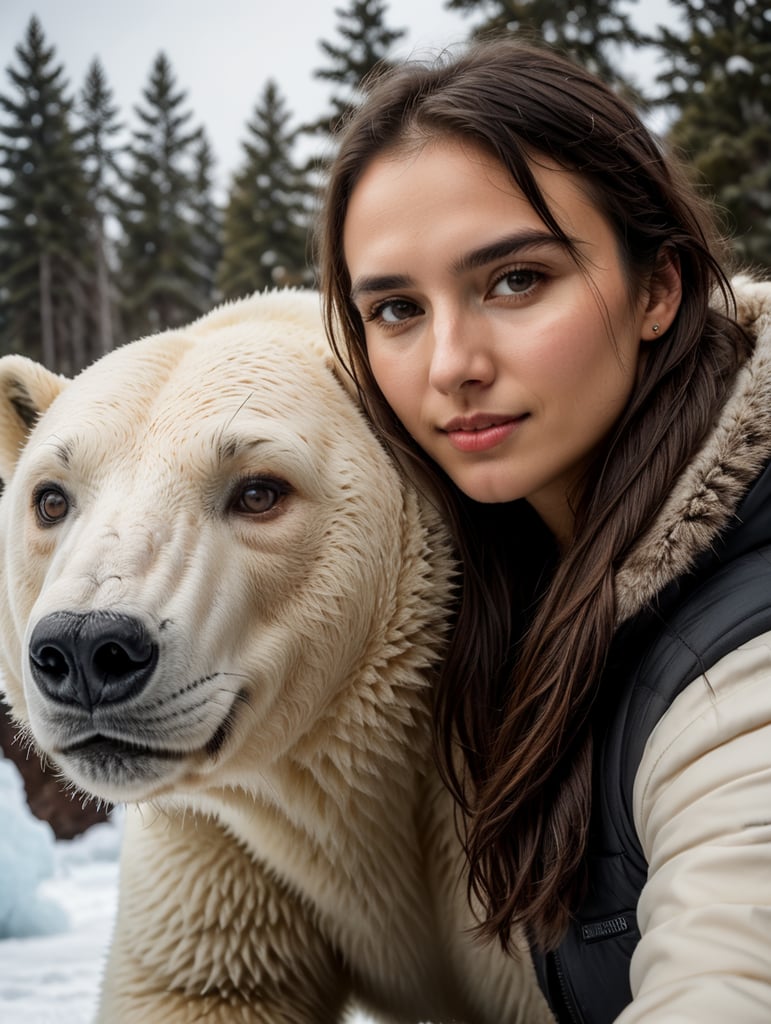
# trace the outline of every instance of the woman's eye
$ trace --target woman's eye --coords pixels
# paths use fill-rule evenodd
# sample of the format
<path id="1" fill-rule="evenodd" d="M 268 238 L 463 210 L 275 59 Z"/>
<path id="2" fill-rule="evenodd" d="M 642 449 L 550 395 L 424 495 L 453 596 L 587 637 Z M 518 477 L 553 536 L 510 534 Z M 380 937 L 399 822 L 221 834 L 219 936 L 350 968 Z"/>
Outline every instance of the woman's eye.
<path id="1" fill-rule="evenodd" d="M 35 510 L 39 521 L 42 525 L 49 526 L 57 524 L 66 518 L 70 507 L 68 498 L 61 489 L 50 486 L 46 486 L 38 491 L 35 497 Z"/>
<path id="2" fill-rule="evenodd" d="M 415 303 L 402 299 L 384 301 L 378 304 L 365 319 L 369 322 L 374 321 L 379 321 L 385 324 L 398 324 L 422 313 L 421 309 Z"/>
<path id="3" fill-rule="evenodd" d="M 506 295 L 524 295 L 531 291 L 540 281 L 543 275 L 534 270 L 518 269 L 508 272 L 496 282 L 492 290 L 492 294 L 497 296 Z"/>
<path id="4" fill-rule="evenodd" d="M 236 493 L 232 506 L 235 511 L 248 515 L 260 515 L 271 511 L 286 493 L 287 487 L 277 481 L 257 480 L 250 480 L 241 486 Z"/>

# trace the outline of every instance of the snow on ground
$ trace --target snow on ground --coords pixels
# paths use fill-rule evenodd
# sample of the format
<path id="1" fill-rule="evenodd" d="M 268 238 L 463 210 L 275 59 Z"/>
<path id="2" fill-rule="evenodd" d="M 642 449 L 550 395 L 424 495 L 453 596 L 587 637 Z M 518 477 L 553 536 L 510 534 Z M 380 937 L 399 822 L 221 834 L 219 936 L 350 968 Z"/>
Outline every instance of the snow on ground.
<path id="1" fill-rule="evenodd" d="M 49 826 L 34 819 L 26 808 L 15 766 L 0 757 L 0 813 L 4 822 L 0 840 L 0 936 L 8 935 L 14 924 L 16 936 L 22 931 L 26 937 L 0 938 L 0 1024 L 91 1024 L 94 1018 L 98 988 L 116 910 L 121 814 L 115 811 L 109 822 L 93 826 L 87 833 L 69 841 L 55 842 Z M 362 1015 L 351 1018 L 350 1024 L 375 1024 Z"/>
<path id="2" fill-rule="evenodd" d="M 51 842 L 51 875 L 39 883 L 37 893 L 25 894 L 61 909 L 59 927 L 51 934 L 44 921 L 43 933 L 19 938 L 4 938 L 0 943 L 0 1021 L 4 1024 L 90 1024 L 94 1017 L 98 986 L 116 907 L 120 826 L 118 820 L 94 826 L 84 835 L 67 842 Z"/>

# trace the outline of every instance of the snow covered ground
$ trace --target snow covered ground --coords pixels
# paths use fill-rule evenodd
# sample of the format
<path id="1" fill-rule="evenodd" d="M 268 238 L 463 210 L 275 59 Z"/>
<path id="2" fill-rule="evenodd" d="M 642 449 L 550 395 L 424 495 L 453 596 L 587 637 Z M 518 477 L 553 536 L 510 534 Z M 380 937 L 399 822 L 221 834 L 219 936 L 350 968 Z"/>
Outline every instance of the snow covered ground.
<path id="1" fill-rule="evenodd" d="M 4 821 L 0 835 L 0 1024 L 91 1024 L 95 1012 L 98 986 L 117 904 L 118 855 L 120 842 L 120 813 L 115 814 L 110 822 L 93 826 L 87 833 L 67 842 L 55 842 L 49 827 L 33 818 L 28 812 L 15 766 L 0 757 L 0 817 Z M 350 1024 L 373 1024 L 367 1017 L 356 1016 Z M 4 937 L 11 933 L 27 937 Z"/>
<path id="2" fill-rule="evenodd" d="M 120 839 L 120 815 L 108 823 L 95 826 L 84 835 L 67 842 L 55 842 L 50 828 L 30 815 L 24 801 L 20 779 L 12 762 L 0 760 L 0 812 L 5 826 L 0 841 L 0 1020 L 4 1024 L 89 1024 L 93 1020 L 101 968 L 109 940 L 117 899 L 118 854 Z"/>

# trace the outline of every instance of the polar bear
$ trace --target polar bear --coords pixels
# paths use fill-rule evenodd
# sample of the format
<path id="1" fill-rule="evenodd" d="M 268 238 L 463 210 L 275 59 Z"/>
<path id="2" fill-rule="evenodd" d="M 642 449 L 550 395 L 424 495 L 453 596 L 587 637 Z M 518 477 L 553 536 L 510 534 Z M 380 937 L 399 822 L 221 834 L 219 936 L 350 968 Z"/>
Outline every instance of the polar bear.
<path id="1" fill-rule="evenodd" d="M 430 754 L 430 685 L 448 626 L 453 570 L 448 538 L 435 513 L 394 467 L 339 378 L 324 342 L 317 295 L 290 291 L 267 293 L 219 308 L 187 327 L 128 344 L 97 361 L 70 382 L 17 355 L 0 359 L 0 631 L 0 653 L 14 715 L 27 737 L 81 790 L 100 799 L 128 803 L 116 928 L 105 972 L 98 1019 L 106 1024 L 286 1024 L 334 1024 L 358 1005 L 385 1020 L 525 1024 L 551 1020 L 535 983 L 529 956 L 505 957 L 497 946 L 474 943 L 451 801 L 439 783 Z"/>

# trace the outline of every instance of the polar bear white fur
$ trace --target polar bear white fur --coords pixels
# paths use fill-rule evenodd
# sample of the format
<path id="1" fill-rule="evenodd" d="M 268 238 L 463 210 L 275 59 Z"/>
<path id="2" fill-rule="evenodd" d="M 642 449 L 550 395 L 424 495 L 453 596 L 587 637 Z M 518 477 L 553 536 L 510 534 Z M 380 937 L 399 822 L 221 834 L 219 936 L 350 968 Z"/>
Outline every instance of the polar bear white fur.
<path id="1" fill-rule="evenodd" d="M 9 698 L 23 732 L 79 789 L 109 801 L 128 803 L 117 922 L 101 995 L 99 1020 L 108 1024 L 181 1024 L 185 1022 L 334 1024 L 359 1004 L 386 1021 L 464 1021 L 470 1024 L 536 1024 L 550 1019 L 526 954 L 517 960 L 473 941 L 451 803 L 438 781 L 430 755 L 430 680 L 446 632 L 453 573 L 447 537 L 438 519 L 399 475 L 333 371 L 314 294 L 289 291 L 267 294 L 222 307 L 188 327 L 123 346 L 68 381 L 19 356 L 0 360 L 0 473 L 6 485 L 0 505 L 0 645 Z"/>

